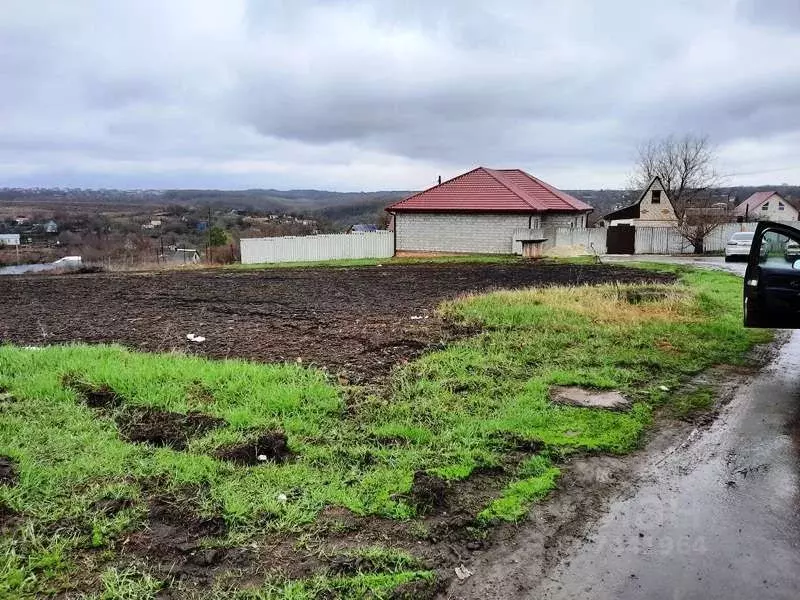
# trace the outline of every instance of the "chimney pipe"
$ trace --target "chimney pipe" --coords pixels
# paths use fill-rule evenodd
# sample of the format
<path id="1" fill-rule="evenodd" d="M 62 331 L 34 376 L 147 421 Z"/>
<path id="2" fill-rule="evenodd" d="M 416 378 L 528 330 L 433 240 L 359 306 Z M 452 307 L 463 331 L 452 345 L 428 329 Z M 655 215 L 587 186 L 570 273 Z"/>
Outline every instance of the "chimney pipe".
<path id="1" fill-rule="evenodd" d="M 438 178 L 438 185 L 441 185 L 442 181 L 441 175 L 439 175 Z"/>

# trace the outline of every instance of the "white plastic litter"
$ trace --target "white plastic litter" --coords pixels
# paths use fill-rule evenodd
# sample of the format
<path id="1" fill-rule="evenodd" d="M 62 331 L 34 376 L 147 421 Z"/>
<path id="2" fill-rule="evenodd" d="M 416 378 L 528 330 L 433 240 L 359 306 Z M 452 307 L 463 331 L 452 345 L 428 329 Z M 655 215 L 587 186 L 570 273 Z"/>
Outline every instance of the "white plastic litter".
<path id="1" fill-rule="evenodd" d="M 190 333 L 186 336 L 189 341 L 200 343 L 206 341 L 206 338 L 202 336 L 197 335 L 193 333 Z"/>
<path id="2" fill-rule="evenodd" d="M 464 581 L 473 575 L 474 573 L 468 569 L 462 564 L 455 568 L 455 573 L 457 577 L 460 581 Z"/>
<path id="3" fill-rule="evenodd" d="M 277 500 L 282 503 L 283 503 L 287 502 L 288 498 L 286 494 L 282 493 L 281 493 L 277 495 Z"/>
<path id="4" fill-rule="evenodd" d="M 413 315 L 409 318 L 412 320 L 420 320 L 424 318 L 423 316 Z"/>
<path id="5" fill-rule="evenodd" d="M 268 458 L 266 455 L 262 454 L 257 456 L 257 460 L 261 462 L 264 462 L 268 460 Z"/>
<path id="6" fill-rule="evenodd" d="M 666 386 L 662 385 L 660 387 L 659 385 L 659 390 L 666 392 L 669 391 L 670 388 Z"/>

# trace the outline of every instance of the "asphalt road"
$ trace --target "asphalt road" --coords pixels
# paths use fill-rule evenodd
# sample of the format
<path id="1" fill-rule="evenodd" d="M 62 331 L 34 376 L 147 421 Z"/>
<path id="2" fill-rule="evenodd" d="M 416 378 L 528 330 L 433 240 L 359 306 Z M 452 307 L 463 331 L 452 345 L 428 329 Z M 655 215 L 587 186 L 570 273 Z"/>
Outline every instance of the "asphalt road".
<path id="1" fill-rule="evenodd" d="M 653 461 L 630 497 L 614 502 L 586 538 L 565 557 L 531 597 L 553 600 L 579 599 L 620 600 L 641 598 L 675 600 L 702 598 L 707 600 L 800 599 L 800 333 L 795 331 L 773 360 L 748 383 L 739 388 L 713 425 L 677 450 Z M 725 270 L 744 275 L 745 263 L 725 263 L 721 257 L 644 257 Z"/>
<path id="2" fill-rule="evenodd" d="M 704 268 L 708 268 L 728 271 L 738 275 L 743 276 L 746 268 L 746 263 L 744 260 L 727 263 L 722 256 L 702 256 L 698 257 L 689 255 L 683 256 L 643 255 L 607 255 L 602 257 L 602 261 L 608 263 L 643 262 L 658 262 L 674 264 L 684 264 Z"/>
<path id="3" fill-rule="evenodd" d="M 800 599 L 800 332 L 795 332 L 774 360 L 748 383 L 739 388 L 713 425 L 677 450 L 655 459 L 641 477 L 631 496 L 612 503 L 608 512 L 528 597 L 552 600 L 581 599 L 606 600 L 647 599 L 679 600 L 701 598 L 705 600 Z"/>

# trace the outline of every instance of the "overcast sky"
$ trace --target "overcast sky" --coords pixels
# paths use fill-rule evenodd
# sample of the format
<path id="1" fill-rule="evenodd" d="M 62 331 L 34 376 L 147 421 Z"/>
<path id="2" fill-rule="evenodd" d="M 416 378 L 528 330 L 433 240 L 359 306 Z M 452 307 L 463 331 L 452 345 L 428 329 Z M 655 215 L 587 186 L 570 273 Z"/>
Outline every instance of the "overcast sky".
<path id="1" fill-rule="evenodd" d="M 719 169 L 731 184 L 800 183 L 800 0 L 436 0 L 0 0 L 0 185 L 112 187 L 320 188 L 342 190 L 419 189 L 478 165 L 524 169 L 562 188 L 624 187 L 638 143 L 649 137 L 690 132 L 709 135 L 720 151 Z"/>

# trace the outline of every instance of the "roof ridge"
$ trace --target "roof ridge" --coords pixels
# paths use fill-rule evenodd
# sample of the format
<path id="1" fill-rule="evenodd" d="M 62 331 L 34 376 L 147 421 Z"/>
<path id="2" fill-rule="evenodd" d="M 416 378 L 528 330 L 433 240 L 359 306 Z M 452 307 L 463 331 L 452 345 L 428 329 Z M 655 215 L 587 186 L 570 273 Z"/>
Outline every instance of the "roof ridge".
<path id="1" fill-rule="evenodd" d="M 492 169 L 481 165 L 469 171 L 422 191 L 414 193 L 403 199 L 395 202 L 385 209 L 390 212 L 401 211 L 452 211 L 517 212 L 522 213 L 558 211 L 567 212 L 592 210 L 590 206 L 519 169 Z"/>
<path id="2" fill-rule="evenodd" d="M 776 190 L 760 190 L 753 193 L 742 202 L 736 206 L 734 210 L 745 213 L 751 210 L 755 210 L 773 197 L 776 196 L 785 202 L 788 202 L 787 198 L 782 195 Z"/>
<path id="3" fill-rule="evenodd" d="M 485 170 L 483 166 L 479 166 L 459 175 L 418 192 L 391 204 L 384 209 L 388 211 L 397 205 L 403 203 L 444 185 L 453 182 L 466 176 L 476 171 L 483 169 Z"/>
<path id="4" fill-rule="evenodd" d="M 542 206 L 537 203 L 531 201 L 531 199 L 524 190 L 512 182 L 507 181 L 504 177 L 498 176 L 501 170 L 480 167 L 502 185 L 508 189 L 534 210 L 542 210 Z"/>
<path id="5" fill-rule="evenodd" d="M 581 204 L 586 204 L 578 199 L 556 188 L 521 169 L 516 169 L 530 179 L 541 185 L 546 189 L 557 196 L 571 206 L 572 208 L 582 210 L 582 207 L 573 203 L 577 202 Z"/>
<path id="6" fill-rule="evenodd" d="M 650 183 L 646 186 L 642 192 L 639 197 L 638 203 L 640 203 L 644 198 L 648 191 L 650 191 L 657 180 L 660 185 L 662 190 L 667 199 L 674 208 L 675 208 L 671 198 L 662 181 L 659 175 L 656 175 L 651 178 Z"/>

